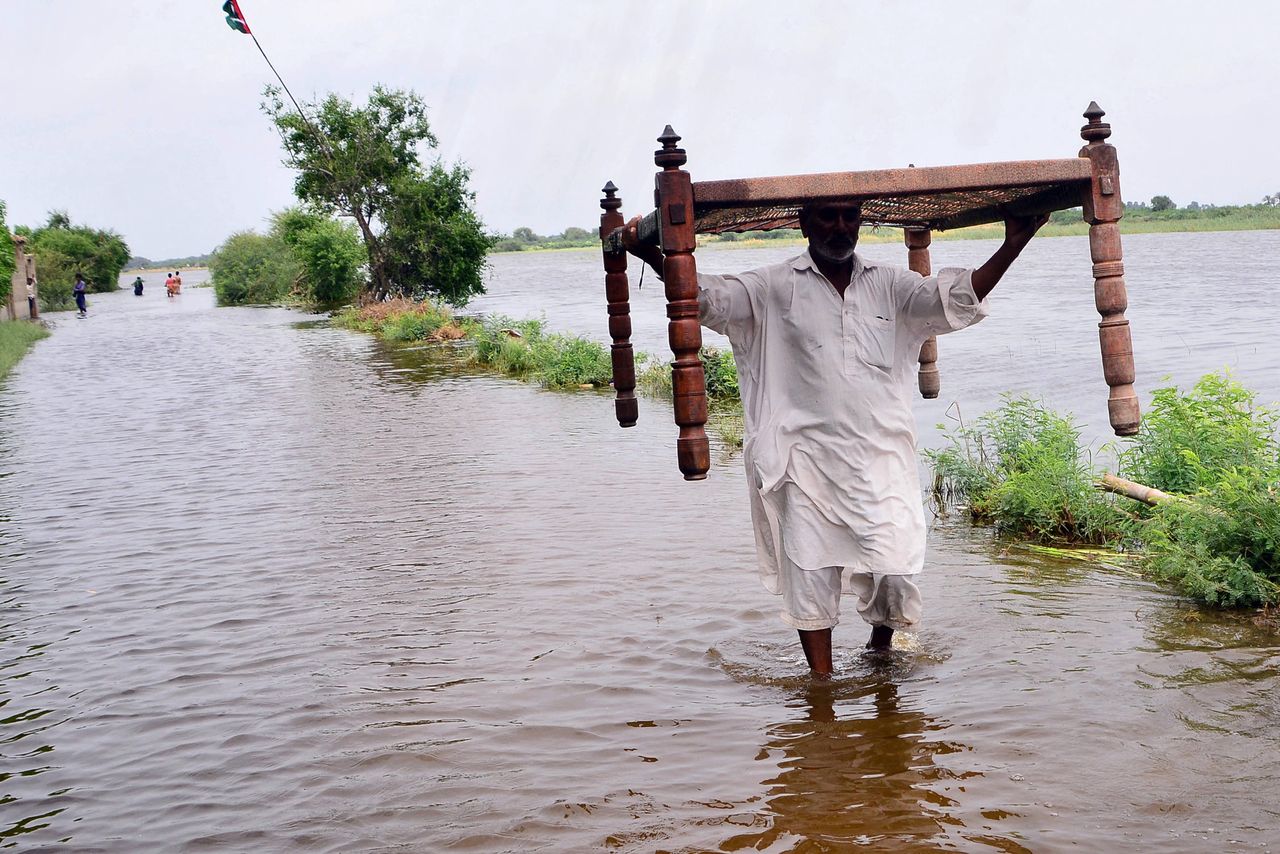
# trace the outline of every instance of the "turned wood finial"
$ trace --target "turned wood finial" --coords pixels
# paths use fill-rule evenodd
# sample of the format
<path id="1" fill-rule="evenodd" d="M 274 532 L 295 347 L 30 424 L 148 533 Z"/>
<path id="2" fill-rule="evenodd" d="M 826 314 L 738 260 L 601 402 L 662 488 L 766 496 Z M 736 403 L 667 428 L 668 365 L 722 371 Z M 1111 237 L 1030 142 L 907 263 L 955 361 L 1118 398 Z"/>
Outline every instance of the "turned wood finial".
<path id="1" fill-rule="evenodd" d="M 1083 115 L 1089 122 L 1081 128 L 1081 137 L 1091 144 L 1100 144 L 1111 135 L 1111 124 L 1100 121 L 1105 114 L 1095 100 L 1091 102 Z"/>
<path id="2" fill-rule="evenodd" d="M 661 134 L 656 140 L 662 144 L 662 148 L 655 152 L 655 164 L 666 169 L 676 169 L 688 162 L 685 150 L 676 146 L 681 139 L 668 123 Z"/>
<path id="3" fill-rule="evenodd" d="M 602 190 L 606 197 L 600 201 L 601 208 L 608 210 L 621 208 L 621 200 L 616 198 L 617 188 L 611 180 L 606 183 Z"/>

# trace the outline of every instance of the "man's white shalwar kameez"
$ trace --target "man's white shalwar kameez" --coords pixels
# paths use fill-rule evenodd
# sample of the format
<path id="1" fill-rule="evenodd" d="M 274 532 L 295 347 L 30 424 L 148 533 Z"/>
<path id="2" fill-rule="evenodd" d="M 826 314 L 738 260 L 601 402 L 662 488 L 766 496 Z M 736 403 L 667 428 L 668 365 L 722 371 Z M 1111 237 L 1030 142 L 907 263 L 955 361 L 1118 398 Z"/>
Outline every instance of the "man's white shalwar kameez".
<path id="1" fill-rule="evenodd" d="M 890 587 L 923 570 L 926 529 L 918 474 L 911 397 L 916 393 L 918 352 L 927 337 L 960 329 L 979 321 L 987 312 L 973 291 L 970 270 L 950 268 L 928 278 L 902 268 L 866 264 L 855 255 L 851 281 L 842 298 L 806 252 L 789 261 L 737 275 L 698 275 L 701 324 L 727 336 L 732 343 L 745 415 L 744 457 L 762 581 L 770 592 L 787 594 L 784 571 L 842 568 L 845 592 L 859 592 L 859 610 L 868 622 L 907 629 L 919 616 L 918 591 L 914 607 L 871 607 L 887 575 Z M 828 628 L 834 619 L 783 611 L 783 620 L 801 629 Z"/>

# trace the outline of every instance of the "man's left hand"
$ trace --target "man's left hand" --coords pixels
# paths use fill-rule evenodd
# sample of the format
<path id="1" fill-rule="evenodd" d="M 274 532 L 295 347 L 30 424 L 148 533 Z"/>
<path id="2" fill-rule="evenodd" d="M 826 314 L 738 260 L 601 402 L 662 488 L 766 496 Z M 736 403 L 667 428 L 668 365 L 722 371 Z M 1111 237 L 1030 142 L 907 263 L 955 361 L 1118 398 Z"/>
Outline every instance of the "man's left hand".
<path id="1" fill-rule="evenodd" d="M 1022 216 L 1006 217 L 1005 222 L 1005 243 L 1024 247 L 1041 227 L 1048 222 L 1050 214 L 1044 214 L 1036 216 Z"/>

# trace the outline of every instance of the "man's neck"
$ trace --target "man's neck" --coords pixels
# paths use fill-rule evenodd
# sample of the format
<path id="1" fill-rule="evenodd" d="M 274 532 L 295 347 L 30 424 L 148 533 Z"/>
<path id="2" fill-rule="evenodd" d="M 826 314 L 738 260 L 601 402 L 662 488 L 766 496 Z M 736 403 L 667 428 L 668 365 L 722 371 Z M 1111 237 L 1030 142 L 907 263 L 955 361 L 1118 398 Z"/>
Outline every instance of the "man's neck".
<path id="1" fill-rule="evenodd" d="M 836 262 L 825 259 L 818 255 L 811 252 L 811 256 L 819 271 L 823 274 L 842 297 L 851 280 L 854 263 L 854 256 L 842 262 Z"/>

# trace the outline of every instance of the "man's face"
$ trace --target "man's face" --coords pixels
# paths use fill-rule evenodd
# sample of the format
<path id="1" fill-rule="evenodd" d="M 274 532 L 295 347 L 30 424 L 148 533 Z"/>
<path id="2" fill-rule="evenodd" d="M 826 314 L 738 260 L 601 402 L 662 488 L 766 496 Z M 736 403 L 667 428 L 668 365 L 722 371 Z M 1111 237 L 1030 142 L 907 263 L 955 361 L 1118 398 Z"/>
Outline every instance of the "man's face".
<path id="1" fill-rule="evenodd" d="M 813 207 L 801 224 L 802 232 L 808 239 L 811 254 L 825 261 L 833 263 L 844 263 L 853 257 L 861 224 L 860 209 L 855 203 L 830 203 Z"/>

